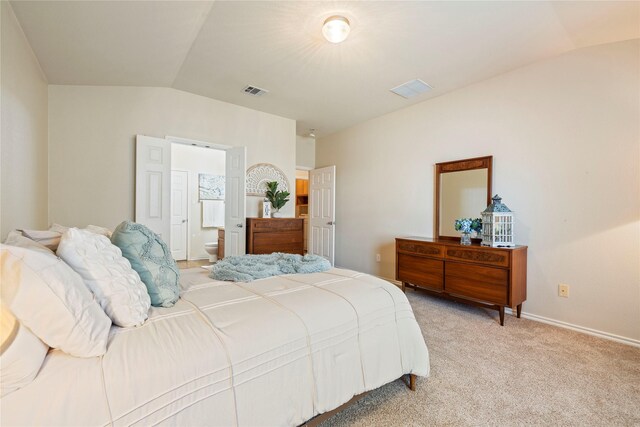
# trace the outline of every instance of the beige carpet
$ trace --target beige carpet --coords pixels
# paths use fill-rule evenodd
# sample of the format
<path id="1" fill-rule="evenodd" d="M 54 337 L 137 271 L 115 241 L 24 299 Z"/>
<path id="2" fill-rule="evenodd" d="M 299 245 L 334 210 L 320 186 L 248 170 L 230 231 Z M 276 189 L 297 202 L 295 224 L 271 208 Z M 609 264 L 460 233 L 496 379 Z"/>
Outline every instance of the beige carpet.
<path id="1" fill-rule="evenodd" d="M 474 426 L 497 425 L 594 426 L 640 426 L 640 349 L 529 320 L 506 316 L 504 328 L 498 324 L 497 312 L 443 300 L 409 290 L 407 294 L 422 330 L 430 352 L 431 374 L 429 378 L 419 378 L 416 391 L 412 392 L 399 380 L 372 392 L 359 402 L 326 421 L 322 426 Z"/>

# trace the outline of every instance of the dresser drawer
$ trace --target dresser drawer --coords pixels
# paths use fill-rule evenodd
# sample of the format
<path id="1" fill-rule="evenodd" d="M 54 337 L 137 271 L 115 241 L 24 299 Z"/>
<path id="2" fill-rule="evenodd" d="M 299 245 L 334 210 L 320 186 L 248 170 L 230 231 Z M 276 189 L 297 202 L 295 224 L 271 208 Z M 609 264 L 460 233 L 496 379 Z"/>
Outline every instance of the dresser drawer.
<path id="1" fill-rule="evenodd" d="M 287 218 L 247 218 L 247 253 L 252 254 L 263 254 L 277 252 L 303 254 L 304 247 L 303 224 L 303 219 Z"/>
<path id="2" fill-rule="evenodd" d="M 444 283 L 445 290 L 448 294 L 472 298 L 476 300 L 483 301 L 504 305 L 508 304 L 508 271 L 503 269 L 474 265 L 451 262 L 447 262 L 445 266 L 445 274 Z"/>
<path id="3" fill-rule="evenodd" d="M 292 253 L 303 254 L 303 234 L 298 231 L 281 231 L 283 232 L 259 233 L 255 233 L 253 240 L 253 254 L 262 254 L 276 252 Z"/>
<path id="4" fill-rule="evenodd" d="M 414 241 L 397 240 L 396 244 L 397 246 L 397 251 L 402 253 L 422 255 L 430 256 L 440 258 L 444 257 L 444 248 L 443 246 L 426 242 Z"/>
<path id="5" fill-rule="evenodd" d="M 434 290 L 443 291 L 444 265 L 444 261 L 399 253 L 397 258 L 398 266 L 398 280 Z"/>
<path id="6" fill-rule="evenodd" d="M 298 231 L 303 229 L 303 219 L 278 219 L 276 220 L 255 220 L 251 222 L 251 225 L 256 232 L 270 231 L 274 230 L 283 231 Z"/>
<path id="7" fill-rule="evenodd" d="M 472 248 L 447 247 L 445 253 L 445 257 L 450 260 L 467 261 L 476 264 L 490 265 L 504 267 L 509 267 L 510 263 L 509 251 L 504 250 L 476 249 Z"/>

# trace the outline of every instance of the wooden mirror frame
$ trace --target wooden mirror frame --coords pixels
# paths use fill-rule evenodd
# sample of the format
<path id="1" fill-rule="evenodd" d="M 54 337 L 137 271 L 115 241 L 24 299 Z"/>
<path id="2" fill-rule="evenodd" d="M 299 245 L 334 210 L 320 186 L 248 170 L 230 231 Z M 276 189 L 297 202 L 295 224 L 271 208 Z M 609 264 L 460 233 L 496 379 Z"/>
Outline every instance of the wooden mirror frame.
<path id="1" fill-rule="evenodd" d="M 438 239 L 449 240 L 459 240 L 460 236 L 444 236 L 440 235 L 440 200 L 441 174 L 445 173 L 481 169 L 488 169 L 487 198 L 487 206 L 491 203 L 492 185 L 492 156 L 479 157 L 461 160 L 438 163 L 435 166 L 435 197 L 434 234 Z M 472 239 L 478 242 L 482 239 Z M 479 217 L 480 212 L 477 213 Z"/>

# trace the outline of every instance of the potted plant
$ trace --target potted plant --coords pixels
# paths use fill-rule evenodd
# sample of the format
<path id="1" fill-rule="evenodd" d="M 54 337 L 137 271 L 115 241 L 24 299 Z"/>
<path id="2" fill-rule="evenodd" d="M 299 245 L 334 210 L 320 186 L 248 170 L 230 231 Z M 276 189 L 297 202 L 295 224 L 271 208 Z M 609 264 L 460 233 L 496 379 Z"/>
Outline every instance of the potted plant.
<path id="1" fill-rule="evenodd" d="M 455 229 L 462 232 L 461 241 L 462 245 L 471 245 L 471 239 L 470 235 L 473 230 L 478 234 L 482 231 L 482 222 L 481 218 L 472 219 L 470 218 L 461 218 L 455 220 Z"/>
<path id="2" fill-rule="evenodd" d="M 273 218 L 278 218 L 282 215 L 278 211 L 289 201 L 289 197 L 290 193 L 286 191 L 278 191 L 278 181 L 271 181 L 266 183 L 267 189 L 265 195 L 274 210 L 272 214 Z"/>

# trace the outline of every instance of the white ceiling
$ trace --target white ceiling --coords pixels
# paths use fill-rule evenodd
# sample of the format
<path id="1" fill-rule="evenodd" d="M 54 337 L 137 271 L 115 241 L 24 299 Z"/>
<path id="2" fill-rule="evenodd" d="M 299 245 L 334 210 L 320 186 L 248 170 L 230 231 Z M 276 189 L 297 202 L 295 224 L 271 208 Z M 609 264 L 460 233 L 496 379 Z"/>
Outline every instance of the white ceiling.
<path id="1" fill-rule="evenodd" d="M 382 1 L 378 2 L 289 1 L 11 1 L 13 8 L 50 84 L 164 86 L 183 90 L 297 120 L 298 134 L 307 134 L 311 127 L 321 136 L 533 62 L 581 47 L 640 37 L 640 2 L 483 2 Z M 337 45 L 326 42 L 320 33 L 325 17 L 341 13 L 352 22 L 352 32 L 345 42 Z M 427 93 L 411 99 L 403 99 L 388 90 L 416 77 L 434 87 Z M 248 84 L 270 90 L 264 97 L 251 97 L 241 91 Z"/>

